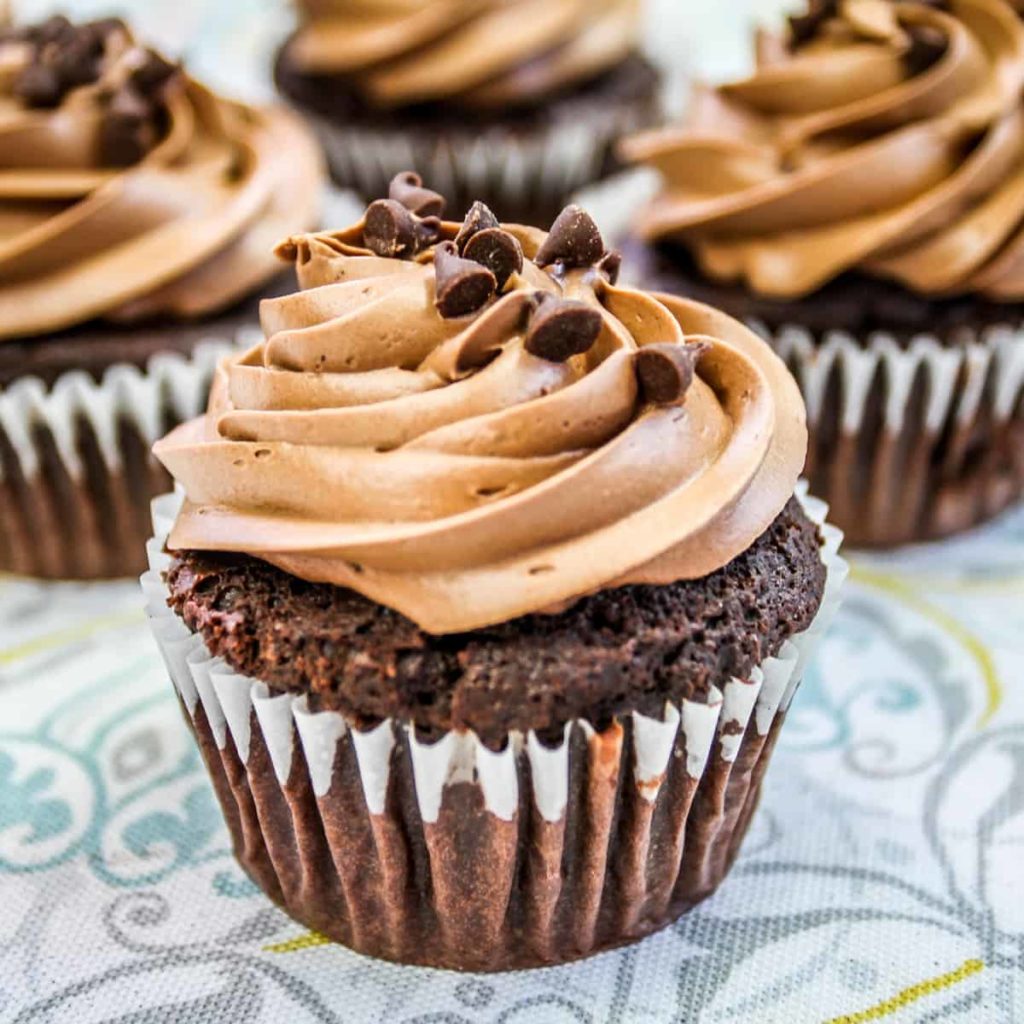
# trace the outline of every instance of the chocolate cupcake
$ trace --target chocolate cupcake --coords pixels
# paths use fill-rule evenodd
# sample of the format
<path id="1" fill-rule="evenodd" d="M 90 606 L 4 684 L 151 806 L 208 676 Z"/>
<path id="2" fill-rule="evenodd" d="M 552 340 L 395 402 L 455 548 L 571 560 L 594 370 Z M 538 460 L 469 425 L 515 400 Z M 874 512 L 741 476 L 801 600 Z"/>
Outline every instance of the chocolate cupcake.
<path id="1" fill-rule="evenodd" d="M 779 359 L 748 329 L 703 304 L 616 287 L 618 259 L 580 208 L 566 209 L 549 232 L 504 225 L 478 202 L 461 225 L 416 213 L 440 205 L 416 180 L 404 177 L 348 231 L 292 237 L 278 251 L 296 264 L 302 292 L 263 304 L 264 343 L 220 366 L 206 417 L 177 428 L 155 448 L 182 490 L 155 503 L 151 569 L 142 579 L 153 629 L 213 780 L 242 865 L 271 898 L 303 924 L 358 951 L 398 961 L 460 969 L 495 970 L 563 962 L 634 940 L 664 926 L 716 889 L 734 859 L 756 804 L 766 763 L 807 658 L 837 601 L 839 532 L 823 524 L 823 507 L 797 487 L 807 439 L 800 393 Z"/>
<path id="2" fill-rule="evenodd" d="M 315 226 L 323 170 L 315 139 L 288 111 L 245 107 L 216 96 L 155 51 L 138 43 L 122 20 L 112 19 L 77 24 L 58 16 L 33 27 L 9 29 L 0 34 L 0 420 L 0 570 L 54 577 L 127 576 L 144 568 L 138 552 L 149 533 L 148 504 L 170 481 L 148 451 L 155 438 L 203 409 L 215 360 L 245 327 L 258 327 L 257 298 L 289 287 L 269 250 L 281 234 Z"/>
<path id="3" fill-rule="evenodd" d="M 697 87 L 687 125 L 631 139 L 623 146 L 627 157 L 661 171 L 665 189 L 640 216 L 631 252 L 658 286 L 712 303 L 759 327 L 797 376 L 807 404 L 810 432 L 808 477 L 851 543 L 889 545 L 947 535 L 974 525 L 1018 500 L 1024 488 L 1024 204 L 1020 160 L 1024 139 L 1024 26 L 1016 5 L 1002 0 L 964 0 L 935 4 L 851 0 L 813 3 L 782 38 L 760 34 L 755 74 L 713 90 Z"/>
<path id="4" fill-rule="evenodd" d="M 279 87 L 313 122 L 324 144 L 335 180 L 371 199 L 384 193 L 391 178 L 406 168 L 415 168 L 462 213 L 475 198 L 487 202 L 503 219 L 548 224 L 574 190 L 600 177 L 611 166 L 613 142 L 622 134 L 655 123 L 660 108 L 658 74 L 640 52 L 641 14 L 637 0 L 455 0 L 443 3 L 415 0 L 397 5 L 387 0 L 296 0 L 301 24 L 277 57 L 276 76 Z"/>

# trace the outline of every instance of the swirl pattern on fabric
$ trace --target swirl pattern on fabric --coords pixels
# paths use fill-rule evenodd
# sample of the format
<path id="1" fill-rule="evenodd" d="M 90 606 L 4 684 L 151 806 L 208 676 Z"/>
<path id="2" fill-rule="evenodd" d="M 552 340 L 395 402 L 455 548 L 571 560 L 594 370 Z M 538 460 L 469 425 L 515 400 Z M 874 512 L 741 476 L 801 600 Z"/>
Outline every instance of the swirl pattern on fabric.
<path id="1" fill-rule="evenodd" d="M 409 259 L 384 258 L 367 249 L 362 222 L 346 231 L 293 237 L 280 251 L 295 259 L 302 292 L 262 303 L 265 342 L 221 366 L 206 417 L 180 427 L 155 446 L 156 454 L 185 489 L 187 500 L 169 541 L 170 548 L 235 551 L 256 555 L 302 578 L 343 585 L 402 612 L 432 633 L 458 632 L 557 607 L 599 589 L 628 582 L 664 583 L 707 575 L 746 549 L 767 527 L 792 494 L 807 450 L 804 409 L 794 382 L 768 347 L 740 324 L 702 305 L 613 286 L 600 267 L 537 266 L 533 261 L 546 236 L 537 230 L 505 225 L 520 244 L 527 261 L 477 313 L 445 319 L 435 305 L 435 254 L 459 234 L 460 224 L 440 222 L 438 244 Z M 559 362 L 528 352 L 526 322 L 547 294 L 599 311 L 600 329 L 590 350 Z M 676 402 L 646 401 L 636 353 L 646 346 L 684 345 L 701 341 L 695 375 Z"/>
<path id="2" fill-rule="evenodd" d="M 917 293 L 935 295 L 974 293 L 1004 301 L 1024 299 L 1024 31 L 1019 4 L 1000 0 L 952 0 L 943 6 L 888 0 L 847 0 L 817 5 L 818 16 L 793 19 L 789 40 L 759 34 L 756 71 L 750 78 L 713 89 L 698 88 L 687 124 L 629 139 L 623 146 L 628 159 L 655 167 L 664 176 L 665 190 L 640 217 L 638 232 L 648 240 L 671 239 L 691 246 L 705 272 L 714 279 L 740 280 L 763 295 L 793 297 L 808 294 L 849 269 L 896 281 Z"/>
<path id="3" fill-rule="evenodd" d="M 61 24 L 7 32 L 0 40 L 0 341 L 57 331 L 92 320 L 133 321 L 161 316 L 196 318 L 230 306 L 255 290 L 279 270 L 270 248 L 283 234 L 315 225 L 322 172 L 321 158 L 312 137 L 294 116 L 282 110 L 247 107 L 221 99 L 159 56 L 139 45 L 122 22 Z"/>

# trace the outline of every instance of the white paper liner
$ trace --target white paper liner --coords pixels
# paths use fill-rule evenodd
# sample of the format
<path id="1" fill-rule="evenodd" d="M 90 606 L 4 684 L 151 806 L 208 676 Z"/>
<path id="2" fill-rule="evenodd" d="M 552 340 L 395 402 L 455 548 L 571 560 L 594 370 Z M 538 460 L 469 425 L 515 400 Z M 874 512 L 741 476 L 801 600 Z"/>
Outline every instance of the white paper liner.
<path id="1" fill-rule="evenodd" d="M 301 757 L 317 797 L 330 791 L 338 741 L 351 729 L 365 798 L 370 814 L 382 814 L 398 728 L 407 733 L 420 815 L 425 823 L 437 822 L 446 786 L 472 781 L 481 787 L 485 807 L 500 820 L 511 821 L 519 804 L 516 758 L 524 747 L 530 762 L 534 804 L 546 821 L 558 821 L 568 802 L 569 739 L 574 726 L 593 736 L 593 725 L 582 720 L 566 725 L 562 743 L 552 750 L 533 734 L 511 733 L 501 753 L 492 752 L 471 732 L 449 732 L 428 745 L 417 738 L 414 727 L 384 722 L 368 732 L 354 731 L 339 712 L 309 713 L 305 697 L 270 698 L 266 684 L 234 673 L 221 659 L 210 656 L 200 635 L 190 633 L 166 603 L 167 591 L 162 575 L 167 563 L 162 549 L 179 495 L 166 495 L 154 502 L 154 541 L 149 547 L 153 564 L 141 580 L 148 615 L 170 675 L 186 709 L 193 717 L 200 702 L 218 746 L 223 749 L 229 733 L 243 765 L 248 760 L 254 709 L 279 779 L 287 779 L 294 757 Z M 688 775 L 698 780 L 712 758 L 716 743 L 722 760 L 733 761 L 750 718 L 759 736 L 767 735 L 778 712 L 788 707 L 810 655 L 838 607 L 840 586 L 849 569 L 838 553 L 842 533 L 825 522 L 825 504 L 807 496 L 804 483 L 797 493 L 809 517 L 820 526 L 824 539 L 822 558 L 828 574 L 820 609 L 809 629 L 787 640 L 777 657 L 770 658 L 752 672 L 750 680 L 731 680 L 722 692 L 714 689 L 706 702 L 683 700 L 681 707 L 667 706 L 662 721 L 634 713 L 634 776 L 643 797 L 653 801 L 676 746 L 677 730 L 682 728 Z M 301 750 L 284 748 L 296 735 Z"/>

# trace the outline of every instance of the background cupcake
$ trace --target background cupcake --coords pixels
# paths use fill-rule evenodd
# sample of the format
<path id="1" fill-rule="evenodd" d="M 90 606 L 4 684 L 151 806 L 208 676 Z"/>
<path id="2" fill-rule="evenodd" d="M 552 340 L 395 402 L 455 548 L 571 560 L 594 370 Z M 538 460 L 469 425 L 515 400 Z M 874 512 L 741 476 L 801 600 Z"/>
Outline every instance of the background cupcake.
<path id="1" fill-rule="evenodd" d="M 641 5 L 635 0 L 457 0 L 450 2 L 371 0 L 298 0 L 300 27 L 279 54 L 276 77 L 281 90 L 312 118 L 324 143 L 335 180 L 371 198 L 383 194 L 392 176 L 412 167 L 429 180 L 461 214 L 475 198 L 488 202 L 502 219 L 549 224 L 572 191 L 601 176 L 610 163 L 612 142 L 623 133 L 653 123 L 658 113 L 658 74 L 640 53 Z"/>
<path id="2" fill-rule="evenodd" d="M 318 210 L 321 169 L 315 142 L 295 117 L 284 111 L 241 106 L 214 95 L 171 62 L 137 42 L 123 21 L 112 19 L 77 24 L 58 16 L 34 27 L 7 29 L 0 39 L 0 565 L 0 569 L 50 576 L 94 577 L 130 574 L 140 568 L 139 547 L 147 535 L 147 503 L 168 481 L 147 450 L 155 437 L 202 408 L 217 350 L 204 341 L 230 342 L 242 327 L 256 322 L 256 298 L 286 287 L 270 250 L 281 233 L 314 225 Z"/>
<path id="3" fill-rule="evenodd" d="M 767 759 L 809 651 L 836 601 L 838 533 L 822 524 L 821 504 L 795 495 L 807 435 L 799 392 L 783 365 L 751 331 L 707 306 L 615 287 L 618 261 L 579 207 L 564 210 L 549 233 L 500 225 L 477 203 L 462 225 L 438 220 L 439 198 L 406 175 L 348 231 L 294 237 L 279 250 L 295 262 L 303 291 L 263 304 L 264 342 L 219 368 L 207 417 L 177 428 L 156 447 L 186 495 L 156 503 L 151 572 L 143 580 L 155 632 L 213 778 L 241 863 L 272 898 L 309 927 L 363 952 L 406 962 L 487 970 L 562 962 L 640 937 L 666 924 L 715 889 L 730 866 L 753 812 Z"/>
<path id="4" fill-rule="evenodd" d="M 630 158 L 660 170 L 665 188 L 636 220 L 634 253 L 658 284 L 714 303 L 760 326 L 797 376 L 807 403 L 811 435 L 807 475 L 853 543 L 883 545 L 943 535 L 970 526 L 1018 499 L 1024 486 L 1024 240 L 1019 158 L 1024 144 L 1024 27 L 1015 6 L 1003 0 L 960 0 L 943 6 L 856 0 L 846 3 L 816 3 L 780 37 L 758 35 L 758 70 L 748 79 L 695 93 L 686 125 L 632 139 L 624 148 Z"/>

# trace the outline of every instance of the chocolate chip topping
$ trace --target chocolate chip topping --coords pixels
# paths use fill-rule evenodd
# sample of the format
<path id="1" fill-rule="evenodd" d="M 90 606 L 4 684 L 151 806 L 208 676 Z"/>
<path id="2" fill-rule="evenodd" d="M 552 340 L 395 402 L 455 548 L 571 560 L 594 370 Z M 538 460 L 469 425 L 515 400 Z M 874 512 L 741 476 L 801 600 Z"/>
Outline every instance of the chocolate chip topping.
<path id="1" fill-rule="evenodd" d="M 32 45 L 31 62 L 17 75 L 12 88 L 14 96 L 28 107 L 51 108 L 59 105 L 69 90 L 95 82 L 100 78 L 106 41 L 113 32 L 127 31 L 120 19 L 104 19 L 75 26 L 64 16 L 54 16 L 39 25 L 21 29 L 18 38 Z"/>
<path id="2" fill-rule="evenodd" d="M 35 108 L 52 108 L 58 106 L 63 98 L 64 90 L 59 76 L 54 68 L 38 63 L 31 63 L 21 70 L 14 81 L 12 89 L 14 97 L 27 106 Z"/>
<path id="3" fill-rule="evenodd" d="M 500 222 L 490 209 L 482 202 L 476 201 L 471 206 L 455 239 L 455 243 L 460 253 L 462 253 L 467 243 L 475 234 L 488 229 L 500 227 Z"/>
<path id="4" fill-rule="evenodd" d="M 811 41 L 817 34 L 824 22 L 837 15 L 838 11 L 838 0 L 809 0 L 807 13 L 800 15 L 792 15 L 788 17 L 790 36 L 790 44 L 792 48 L 797 48 Z"/>
<path id="5" fill-rule="evenodd" d="M 389 184 L 389 198 L 400 203 L 413 213 L 421 217 L 442 217 L 445 206 L 445 199 L 439 193 L 424 187 L 421 176 L 411 170 L 396 175 Z"/>
<path id="6" fill-rule="evenodd" d="M 142 63 L 132 71 L 130 78 L 131 83 L 143 96 L 154 97 L 159 94 L 167 82 L 176 76 L 181 70 L 180 65 L 167 60 L 153 50 L 147 50 Z"/>
<path id="7" fill-rule="evenodd" d="M 410 257 L 416 253 L 418 238 L 417 227 L 412 213 L 398 201 L 393 199 L 380 199 L 370 204 L 366 211 L 363 235 L 365 246 L 379 256 L 390 258 Z"/>
<path id="8" fill-rule="evenodd" d="M 481 264 L 487 268 L 494 274 L 499 292 L 503 288 L 513 273 L 521 273 L 523 266 L 523 253 L 519 241 L 507 231 L 496 227 L 490 227 L 477 232 L 468 240 L 462 251 L 464 257 Z"/>
<path id="9" fill-rule="evenodd" d="M 497 285 L 495 274 L 479 263 L 460 257 L 454 242 L 446 241 L 435 247 L 434 254 L 435 278 L 435 304 L 442 317 L 447 319 L 467 315 L 480 309 L 495 292 Z"/>
<path id="10" fill-rule="evenodd" d="M 553 362 L 564 362 L 573 356 L 584 353 L 592 347 L 600 333 L 602 325 L 602 317 L 598 310 L 579 301 L 561 299 L 548 293 L 538 293 L 536 310 L 530 322 L 525 339 L 525 348 L 531 354 Z"/>
<path id="11" fill-rule="evenodd" d="M 908 28 L 910 44 L 904 58 L 905 65 L 912 74 L 919 74 L 927 70 L 943 57 L 947 50 L 948 40 L 941 30 L 929 25 L 916 25 Z"/>
<path id="12" fill-rule="evenodd" d="M 693 381 L 696 364 L 700 356 L 707 348 L 706 344 L 697 342 L 681 345 L 674 343 L 657 343 L 643 346 L 635 354 L 635 368 L 643 399 L 649 403 L 657 405 L 677 404 L 682 400 Z"/>
<path id="13" fill-rule="evenodd" d="M 605 252 L 596 264 L 596 269 L 605 274 L 610 284 L 615 285 L 618 280 L 621 268 L 623 258 L 621 253 L 617 250 L 610 250 Z"/>
<path id="14" fill-rule="evenodd" d="M 101 162 L 107 166 L 125 167 L 138 162 L 155 145 L 158 135 L 154 120 L 154 107 L 130 86 L 126 85 L 111 96 L 100 127 L 99 138 Z"/>
<path id="15" fill-rule="evenodd" d="M 592 266 L 600 260 L 604 252 L 604 244 L 598 227 L 589 214 L 576 204 L 564 208 L 551 226 L 549 233 L 535 257 L 535 263 L 540 266 L 547 266 L 557 262 L 569 267 L 581 267 Z"/>

